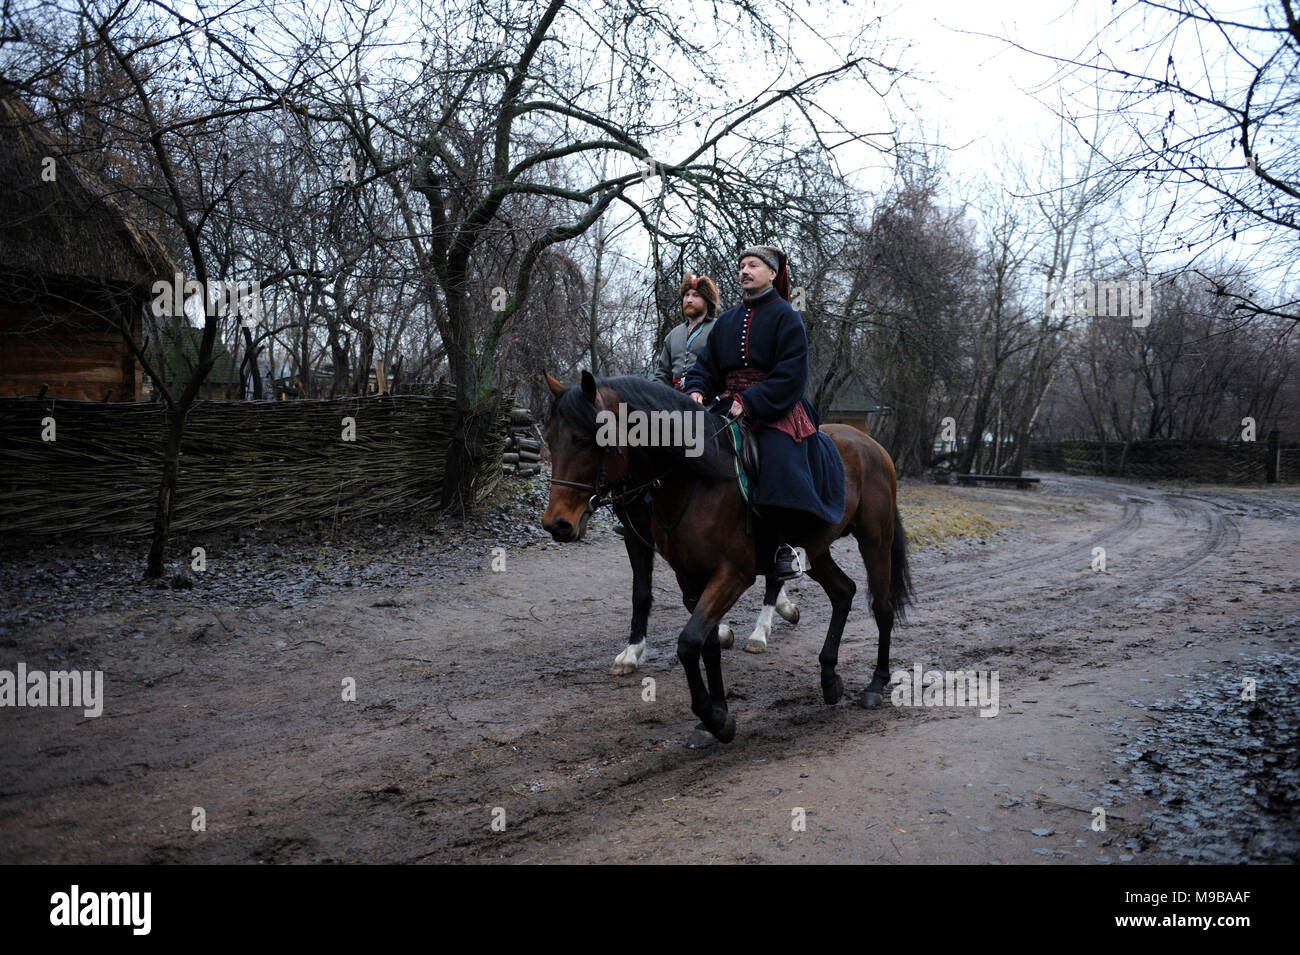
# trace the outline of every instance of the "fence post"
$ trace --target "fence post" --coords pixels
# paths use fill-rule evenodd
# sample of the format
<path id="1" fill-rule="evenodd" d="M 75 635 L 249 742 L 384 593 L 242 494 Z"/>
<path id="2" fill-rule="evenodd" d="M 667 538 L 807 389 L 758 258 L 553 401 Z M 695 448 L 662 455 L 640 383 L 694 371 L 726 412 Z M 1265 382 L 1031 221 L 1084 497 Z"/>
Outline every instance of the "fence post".
<path id="1" fill-rule="evenodd" d="M 1281 449 L 1280 434 L 1279 429 L 1274 429 L 1269 432 L 1268 438 L 1266 464 L 1266 483 L 1277 483 L 1280 479 L 1280 453 Z"/>

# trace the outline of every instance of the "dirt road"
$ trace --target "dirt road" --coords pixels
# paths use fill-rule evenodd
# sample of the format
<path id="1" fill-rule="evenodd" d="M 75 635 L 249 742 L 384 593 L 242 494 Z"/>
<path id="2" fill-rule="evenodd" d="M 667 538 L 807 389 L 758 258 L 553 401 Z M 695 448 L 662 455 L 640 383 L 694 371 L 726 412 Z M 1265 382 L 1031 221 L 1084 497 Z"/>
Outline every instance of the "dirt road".
<path id="1" fill-rule="evenodd" d="M 607 669 L 625 641 L 631 581 L 621 546 L 603 526 L 588 543 L 507 549 L 505 572 L 493 573 L 490 552 L 435 583 L 230 610 L 156 600 L 140 611 L 97 613 L 29 630 L 0 650 L 0 667 L 104 669 L 104 715 L 91 719 L 71 709 L 0 709 L 0 862 L 772 862 L 993 863 L 1295 860 L 1299 840 L 1296 675 L 1300 646 L 1300 489 L 1191 489 L 1049 475 L 1038 492 L 951 488 L 932 492 L 979 505 L 1008 524 L 999 540 L 915 553 L 916 607 L 896 632 L 891 669 L 997 671 L 997 716 L 969 707 L 859 708 L 852 702 L 871 675 L 876 636 L 855 551 L 841 541 L 836 555 L 860 585 L 840 656 L 846 701 L 832 708 L 820 703 L 817 660 L 830 608 L 811 580 L 792 587 L 803 618 L 796 628 L 778 620 L 766 655 L 741 652 L 762 593 L 752 588 L 731 615 L 738 646 L 722 658 L 739 732 L 733 744 L 695 751 L 684 745 L 694 721 L 674 647 L 685 614 L 668 567 L 658 562 L 649 649 L 639 674 L 614 678 Z M 1241 700 L 1244 679 L 1254 679 L 1256 701 Z M 1105 548 L 1106 568 L 1094 570 L 1094 547 Z"/>

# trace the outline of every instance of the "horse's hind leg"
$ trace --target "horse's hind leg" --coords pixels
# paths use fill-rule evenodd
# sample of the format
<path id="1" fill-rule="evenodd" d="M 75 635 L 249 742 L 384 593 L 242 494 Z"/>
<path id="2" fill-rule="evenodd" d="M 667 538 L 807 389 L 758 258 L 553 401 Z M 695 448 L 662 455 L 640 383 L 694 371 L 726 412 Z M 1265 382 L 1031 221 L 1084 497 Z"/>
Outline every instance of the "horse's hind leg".
<path id="1" fill-rule="evenodd" d="M 779 612 L 786 619 L 796 624 L 798 620 L 798 611 L 785 595 L 783 583 L 770 573 L 766 578 L 763 606 L 753 632 L 748 639 L 744 648 L 746 652 L 757 653 L 765 652 L 773 623 L 773 612 Z"/>
<path id="2" fill-rule="evenodd" d="M 843 683 L 836 671 L 840 641 L 856 590 L 856 583 L 834 562 L 828 550 L 813 561 L 808 574 L 823 587 L 832 604 L 832 615 L 826 638 L 819 657 L 821 668 L 821 680 L 824 702 L 829 705 L 837 703 L 843 695 Z"/>
<path id="3" fill-rule="evenodd" d="M 792 625 L 799 624 L 800 615 L 797 607 L 788 596 L 783 584 L 779 587 L 774 606 L 776 613 Z"/>
<path id="4" fill-rule="evenodd" d="M 876 665 L 871 682 L 863 692 L 860 701 L 863 706 L 873 708 L 880 705 L 891 678 L 889 669 L 890 641 L 894 617 L 890 602 L 891 554 L 889 545 L 859 537 L 859 549 L 866 567 L 872 600 L 872 611 L 878 627 L 878 652 Z"/>
<path id="5" fill-rule="evenodd" d="M 633 609 L 628 647 L 617 655 L 610 671 L 615 675 L 625 675 L 636 671 L 646 648 L 647 621 L 652 602 L 652 576 L 654 561 L 654 551 L 651 545 L 650 510 L 642 501 L 634 501 L 618 514 L 626 528 L 624 541 L 633 573 Z"/>

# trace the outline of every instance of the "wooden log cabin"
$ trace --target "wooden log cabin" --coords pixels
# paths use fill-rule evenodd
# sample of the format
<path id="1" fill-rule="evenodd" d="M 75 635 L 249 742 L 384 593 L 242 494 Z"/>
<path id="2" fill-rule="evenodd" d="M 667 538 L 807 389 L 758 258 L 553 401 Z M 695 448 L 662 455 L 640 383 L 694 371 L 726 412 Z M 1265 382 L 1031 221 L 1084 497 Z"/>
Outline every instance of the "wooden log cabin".
<path id="1" fill-rule="evenodd" d="M 142 370 L 125 338 L 124 323 L 138 346 L 142 335 L 143 310 L 152 299 L 151 288 L 156 279 L 170 279 L 176 270 L 156 238 L 129 220 L 111 196 L 108 185 L 94 181 L 64 158 L 55 140 L 13 91 L 0 86 L 0 396 L 46 396 L 89 401 L 141 401 Z"/>

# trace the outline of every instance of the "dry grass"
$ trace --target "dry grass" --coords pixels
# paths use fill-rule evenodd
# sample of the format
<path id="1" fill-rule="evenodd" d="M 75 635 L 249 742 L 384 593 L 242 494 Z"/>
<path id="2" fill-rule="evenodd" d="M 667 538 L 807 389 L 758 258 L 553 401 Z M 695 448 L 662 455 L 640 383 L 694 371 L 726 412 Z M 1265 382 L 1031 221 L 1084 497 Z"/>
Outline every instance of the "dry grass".
<path id="1" fill-rule="evenodd" d="M 906 482 L 899 484 L 898 503 L 910 545 L 919 550 L 966 540 L 985 542 L 1002 530 L 1016 525 L 1032 515 L 1046 515 L 1070 510 L 1072 505 L 1059 499 L 1045 498 L 1037 491 L 1015 491 L 1004 489 L 966 488 Z"/>

